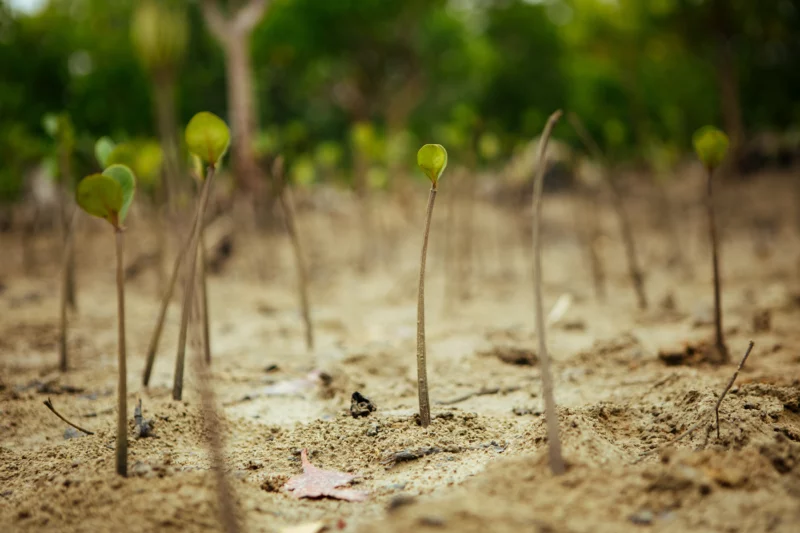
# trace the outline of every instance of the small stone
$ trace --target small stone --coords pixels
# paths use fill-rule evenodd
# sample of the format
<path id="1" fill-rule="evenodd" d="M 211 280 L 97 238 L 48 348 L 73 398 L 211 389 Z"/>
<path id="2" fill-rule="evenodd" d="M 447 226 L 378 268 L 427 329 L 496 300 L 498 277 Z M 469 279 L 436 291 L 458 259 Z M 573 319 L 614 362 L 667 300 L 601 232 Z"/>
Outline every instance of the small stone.
<path id="1" fill-rule="evenodd" d="M 398 494 L 392 498 L 387 506 L 387 510 L 391 512 L 400 508 L 411 504 L 415 502 L 416 498 L 413 496 L 406 494 Z"/>
<path id="2" fill-rule="evenodd" d="M 378 435 L 379 429 L 379 425 L 377 424 L 373 424 L 367 429 L 366 436 L 370 437 L 374 437 Z"/>
<path id="3" fill-rule="evenodd" d="M 365 417 L 376 410 L 375 404 L 370 400 L 357 391 L 352 394 L 351 400 L 350 413 L 353 418 Z"/>
<path id="4" fill-rule="evenodd" d="M 131 469 L 132 475 L 137 476 L 145 476 L 152 471 L 152 467 L 148 464 L 140 461 L 136 461 Z"/>
<path id="5" fill-rule="evenodd" d="M 67 427 L 64 432 L 63 437 L 66 440 L 83 437 L 85 434 L 71 427 Z"/>
<path id="6" fill-rule="evenodd" d="M 754 313 L 752 319 L 752 327 L 754 332 L 767 332 L 771 330 L 771 311 L 768 309 L 762 309 Z"/>
<path id="7" fill-rule="evenodd" d="M 653 522 L 654 518 L 653 512 L 645 509 L 646 510 L 641 510 L 635 513 L 629 517 L 629 521 L 635 524 L 640 525 L 649 525 Z"/>
<path id="8" fill-rule="evenodd" d="M 419 524 L 434 527 L 444 527 L 446 524 L 446 518 L 436 515 L 427 515 L 419 518 Z"/>

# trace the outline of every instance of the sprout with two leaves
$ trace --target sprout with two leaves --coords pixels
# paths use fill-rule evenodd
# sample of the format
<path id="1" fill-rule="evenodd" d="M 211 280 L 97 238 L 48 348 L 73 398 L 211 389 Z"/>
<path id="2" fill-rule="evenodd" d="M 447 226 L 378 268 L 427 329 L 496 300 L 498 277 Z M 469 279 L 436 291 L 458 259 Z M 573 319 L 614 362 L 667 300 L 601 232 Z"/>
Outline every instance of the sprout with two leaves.
<path id="1" fill-rule="evenodd" d="M 427 249 L 433 209 L 438 187 L 438 182 L 447 165 L 447 152 L 443 146 L 438 144 L 426 144 L 418 151 L 417 158 L 418 165 L 432 183 L 429 195 L 421 256 L 417 313 L 417 353 L 418 387 L 420 411 L 420 422 L 423 427 L 427 427 L 431 421 L 429 396 L 427 379 L 425 333 L 424 283 Z"/>
<path id="2" fill-rule="evenodd" d="M 721 293 L 719 269 L 718 241 L 714 211 L 713 196 L 713 174 L 723 161 L 727 152 L 729 141 L 725 133 L 712 126 L 705 126 L 694 132 L 693 143 L 696 153 L 707 171 L 707 191 L 706 204 L 710 238 L 712 250 L 712 260 L 714 291 L 715 348 L 720 362 L 726 362 L 730 359 L 723 335 L 721 311 Z"/>
<path id="3" fill-rule="evenodd" d="M 79 207 L 89 214 L 103 219 L 110 223 L 116 235 L 116 271 L 118 314 L 118 417 L 116 447 L 116 472 L 122 476 L 127 476 L 127 405 L 125 318 L 123 258 L 124 243 L 123 238 L 125 229 L 123 225 L 135 194 L 136 182 L 133 172 L 125 165 L 111 165 L 101 174 L 94 174 L 84 178 L 78 185 L 76 191 L 76 201 Z"/>

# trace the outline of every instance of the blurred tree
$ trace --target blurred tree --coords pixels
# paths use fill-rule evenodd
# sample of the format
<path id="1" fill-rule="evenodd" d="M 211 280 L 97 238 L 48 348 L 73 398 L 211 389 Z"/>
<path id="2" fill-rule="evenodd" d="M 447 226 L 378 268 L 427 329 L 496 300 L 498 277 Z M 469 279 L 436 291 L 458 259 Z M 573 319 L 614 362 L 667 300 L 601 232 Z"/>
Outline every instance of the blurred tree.
<path id="1" fill-rule="evenodd" d="M 243 3 L 230 1 L 221 3 L 217 0 L 202 0 L 202 8 L 205 20 L 210 31 L 220 44 L 224 52 L 228 94 L 228 113 L 231 121 L 233 137 L 232 152 L 232 163 L 240 187 L 246 192 L 258 192 L 261 188 L 260 171 L 255 158 L 255 136 L 257 129 L 257 111 L 253 81 L 251 54 L 251 35 L 267 10 L 268 0 L 249 0 Z"/>

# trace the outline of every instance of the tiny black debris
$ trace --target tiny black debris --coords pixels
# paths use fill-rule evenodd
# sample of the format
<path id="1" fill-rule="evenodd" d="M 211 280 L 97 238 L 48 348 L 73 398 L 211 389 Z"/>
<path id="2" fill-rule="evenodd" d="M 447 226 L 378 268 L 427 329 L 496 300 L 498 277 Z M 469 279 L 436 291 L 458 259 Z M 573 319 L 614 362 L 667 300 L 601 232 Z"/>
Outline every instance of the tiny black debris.
<path id="1" fill-rule="evenodd" d="M 376 410 L 375 404 L 357 391 L 352 394 L 350 410 L 351 415 L 355 418 L 368 416 L 372 412 Z"/>

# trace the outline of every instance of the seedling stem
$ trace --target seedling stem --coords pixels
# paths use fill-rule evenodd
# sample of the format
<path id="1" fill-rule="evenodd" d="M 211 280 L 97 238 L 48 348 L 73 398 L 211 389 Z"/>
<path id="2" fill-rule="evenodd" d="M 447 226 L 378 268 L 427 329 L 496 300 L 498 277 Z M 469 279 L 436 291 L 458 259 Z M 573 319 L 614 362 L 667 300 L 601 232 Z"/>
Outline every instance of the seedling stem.
<path id="1" fill-rule="evenodd" d="M 118 320 L 118 409 L 116 448 L 116 468 L 118 475 L 127 476 L 127 392 L 125 318 L 123 252 L 124 248 L 124 230 L 119 227 L 115 228 L 117 268 L 116 276 L 117 282 Z"/>
<path id="2" fill-rule="evenodd" d="M 175 259 L 171 276 L 163 296 L 155 329 L 151 338 L 147 353 L 145 370 L 143 376 L 143 383 L 146 388 L 148 386 L 166 315 L 180 271 L 183 261 L 190 248 L 194 231 L 197 224 L 197 210 L 195 210 L 195 214 L 183 247 Z"/>
<path id="3" fill-rule="evenodd" d="M 722 328 L 721 295 L 718 249 L 718 240 L 714 210 L 713 187 L 713 168 L 707 166 L 707 197 L 706 201 L 707 213 L 712 251 L 712 259 L 714 294 L 714 313 L 715 335 L 715 346 L 718 354 L 722 362 L 728 362 L 729 356 L 724 340 L 724 336 Z"/>
<path id="4" fill-rule="evenodd" d="M 207 365 L 211 365 L 211 355 L 209 317 L 207 274 L 206 248 L 205 239 L 205 227 L 201 223 L 200 228 L 200 249 L 199 253 L 200 257 L 200 271 L 202 298 L 202 316 L 201 316 L 203 332 L 203 346 L 204 360 Z"/>
<path id="5" fill-rule="evenodd" d="M 62 283 L 60 307 L 60 328 L 59 351 L 59 368 L 62 373 L 68 371 L 68 360 L 67 337 L 68 319 L 67 314 L 70 290 L 70 275 L 75 271 L 70 269 L 70 265 L 74 265 L 73 259 L 74 237 L 75 226 L 77 218 L 78 208 L 76 207 L 73 211 L 70 222 L 66 228 L 66 232 L 64 253 L 62 261 Z"/>
<path id="6" fill-rule="evenodd" d="M 196 212 L 196 222 L 191 232 L 186 276 L 183 299 L 176 365 L 173 388 L 173 399 L 179 402 L 182 398 L 183 380 L 188 325 L 194 293 L 195 277 L 200 229 L 203 223 L 209 195 L 210 185 L 215 173 L 215 165 L 209 165 L 206 177 L 202 189 Z"/>
<path id="7" fill-rule="evenodd" d="M 430 190 L 427 207 L 422 249 L 421 254 L 417 312 L 417 353 L 418 387 L 420 411 L 420 420 L 422 427 L 427 427 L 431 422 L 429 394 L 428 389 L 426 361 L 425 322 L 425 307 L 424 303 L 425 293 L 425 274 L 427 250 L 433 209 L 437 192 L 437 185 L 434 181 Z"/>
<path id="8" fill-rule="evenodd" d="M 298 283 L 298 289 L 301 306 L 301 310 L 305 326 L 305 338 L 307 350 L 312 351 L 314 347 L 314 335 L 310 307 L 308 289 L 308 268 L 303 250 L 301 237 L 298 230 L 292 193 L 289 183 L 285 181 L 284 175 L 283 158 L 279 157 L 275 162 L 272 172 L 280 187 L 278 198 L 284 215 L 284 219 L 291 242 L 295 258 Z"/>
<path id="9" fill-rule="evenodd" d="M 562 455 L 557 412 L 553 389 L 553 382 L 545 334 L 545 318 L 542 299 L 542 277 L 540 232 L 541 202 L 543 190 L 544 175 L 546 168 L 546 149 L 553 127 L 563 113 L 559 110 L 551 115 L 546 125 L 539 142 L 539 152 L 534 180 L 533 205 L 533 242 L 534 264 L 534 293 L 536 317 L 536 327 L 539 346 L 539 357 L 547 426 L 549 461 L 551 470 L 556 476 L 565 473 L 565 465 Z"/>

